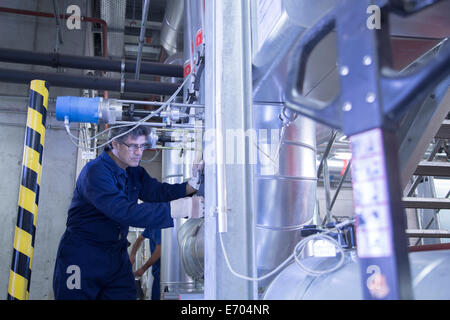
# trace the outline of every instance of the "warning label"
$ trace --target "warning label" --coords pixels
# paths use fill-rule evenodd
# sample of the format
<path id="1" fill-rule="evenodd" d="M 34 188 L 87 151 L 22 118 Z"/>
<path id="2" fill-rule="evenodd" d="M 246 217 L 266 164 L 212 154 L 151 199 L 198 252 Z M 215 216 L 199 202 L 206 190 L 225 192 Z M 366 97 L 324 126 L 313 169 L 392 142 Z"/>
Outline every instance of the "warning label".
<path id="1" fill-rule="evenodd" d="M 354 207 L 357 223 L 356 233 L 357 245 L 358 257 L 383 257 L 392 255 L 392 245 L 390 237 L 390 215 L 389 198 L 387 192 L 387 184 L 385 170 L 382 140 L 382 134 L 380 129 L 375 129 L 350 137 L 353 158 L 351 167 L 354 202 Z"/>

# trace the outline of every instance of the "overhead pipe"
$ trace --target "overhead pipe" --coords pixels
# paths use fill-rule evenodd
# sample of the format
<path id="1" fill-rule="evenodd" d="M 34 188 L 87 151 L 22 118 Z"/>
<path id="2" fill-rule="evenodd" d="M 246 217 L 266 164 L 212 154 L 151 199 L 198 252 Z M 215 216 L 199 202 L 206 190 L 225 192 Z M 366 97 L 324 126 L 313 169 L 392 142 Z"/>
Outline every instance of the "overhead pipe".
<path id="1" fill-rule="evenodd" d="M 150 5 L 150 1 L 149 0 L 145 0 L 144 6 L 142 12 L 141 28 L 140 33 L 139 40 L 137 57 L 136 61 L 135 76 L 135 80 L 138 80 L 141 70 L 140 71 L 141 66 L 142 52 L 144 40 L 145 35 L 147 18 Z"/>
<path id="2" fill-rule="evenodd" d="M 151 81 L 124 79 L 107 78 L 87 76 L 81 76 L 53 73 L 23 71 L 7 69 L 0 69 L 0 82 L 21 83 L 28 83 L 34 79 L 42 79 L 49 82 L 52 86 L 61 87 L 101 90 L 108 90 L 120 92 L 128 92 L 152 94 L 165 95 L 171 96 L 178 88 L 177 84 L 155 82 Z"/>
<path id="3" fill-rule="evenodd" d="M 57 5 L 55 0 L 53 0 L 53 9 L 55 14 L 55 18 L 56 22 L 58 35 L 57 37 L 57 41 L 56 45 L 61 44 L 63 44 L 63 39 L 61 29 L 61 23 L 59 15 L 57 15 L 58 9 L 57 10 Z M 56 50 L 57 52 L 57 48 L 56 46 Z"/>
<path id="4" fill-rule="evenodd" d="M 100 70 L 104 71 L 121 72 L 135 72 L 137 66 L 135 61 L 131 60 L 109 59 L 98 57 L 90 57 L 66 54 L 34 52 L 30 51 L 4 48 L 0 48 L 0 61 L 4 62 L 15 63 L 39 65 L 53 67 L 53 68 L 64 67 L 78 69 Z M 144 74 L 149 74 L 173 77 L 183 77 L 183 66 L 179 65 L 175 65 L 147 62 L 140 65 L 140 72 Z"/>

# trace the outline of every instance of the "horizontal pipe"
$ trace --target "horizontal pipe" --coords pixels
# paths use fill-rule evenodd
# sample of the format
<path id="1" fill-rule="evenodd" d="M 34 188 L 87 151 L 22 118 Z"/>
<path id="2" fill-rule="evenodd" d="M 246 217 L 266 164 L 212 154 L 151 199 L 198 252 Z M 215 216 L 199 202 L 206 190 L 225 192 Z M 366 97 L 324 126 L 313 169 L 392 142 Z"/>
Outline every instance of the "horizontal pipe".
<path id="1" fill-rule="evenodd" d="M 148 101 L 134 100 L 114 99 L 110 99 L 112 100 L 126 104 L 150 105 L 159 106 L 160 106 L 167 103 L 168 102 Z M 171 102 L 169 106 L 180 107 L 201 108 L 205 108 L 204 104 L 195 104 L 181 103 Z"/>
<path id="2" fill-rule="evenodd" d="M 0 69 L 0 82 L 21 83 L 25 84 L 34 79 L 39 79 L 47 81 L 54 87 L 61 87 L 87 89 L 102 90 L 108 90 L 121 92 L 121 79 L 96 77 L 90 76 L 80 76 L 54 73 L 36 72 L 23 71 L 7 69 Z M 178 84 L 156 82 L 152 81 L 136 80 L 124 79 L 123 92 L 128 92 L 152 94 L 163 95 L 172 95 L 178 88 Z M 178 94 L 182 96 L 182 91 Z"/>
<path id="3" fill-rule="evenodd" d="M 201 126 L 197 126 L 189 124 L 180 124 L 174 123 L 170 125 L 166 123 L 154 122 L 143 122 L 139 125 L 143 125 L 147 126 L 164 128 L 167 127 L 175 128 L 198 129 L 202 129 L 205 127 Z M 115 124 L 122 125 L 133 125 L 137 124 L 137 121 L 116 121 Z"/>
<path id="4" fill-rule="evenodd" d="M 55 68 L 62 67 L 81 69 L 99 70 L 106 71 L 121 72 L 122 68 L 122 60 L 116 59 L 111 59 L 99 57 L 90 57 L 64 54 L 54 53 L 46 53 L 12 49 L 4 48 L 0 48 L 0 61 L 5 62 L 14 63 L 29 64 L 47 66 Z M 140 74 L 149 74 L 172 77 L 183 77 L 183 66 L 177 65 L 159 63 L 143 62 L 140 66 Z M 125 60 L 124 71 L 132 73 L 136 71 L 136 61 L 130 60 Z"/>

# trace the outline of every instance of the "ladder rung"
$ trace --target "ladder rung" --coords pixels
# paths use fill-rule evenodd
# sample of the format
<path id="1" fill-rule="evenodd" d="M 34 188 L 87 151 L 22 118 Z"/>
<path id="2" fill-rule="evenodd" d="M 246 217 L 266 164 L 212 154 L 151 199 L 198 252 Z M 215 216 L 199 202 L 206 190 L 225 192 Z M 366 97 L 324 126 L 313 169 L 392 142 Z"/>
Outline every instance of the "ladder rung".
<path id="1" fill-rule="evenodd" d="M 428 198 L 408 197 L 404 197 L 403 200 L 403 204 L 405 208 L 413 208 L 434 209 L 450 209 L 450 199 L 442 198 Z"/>
<path id="2" fill-rule="evenodd" d="M 415 172 L 414 175 L 429 176 L 450 176 L 450 162 L 441 162 L 425 161 L 421 161 L 417 167 Z"/>
<path id="3" fill-rule="evenodd" d="M 409 237 L 418 238 L 450 238 L 450 233 L 446 230 L 438 230 L 418 229 L 407 229 L 405 234 Z"/>
<path id="4" fill-rule="evenodd" d="M 450 120 L 444 120 L 435 137 L 437 138 L 444 139 L 450 139 Z"/>

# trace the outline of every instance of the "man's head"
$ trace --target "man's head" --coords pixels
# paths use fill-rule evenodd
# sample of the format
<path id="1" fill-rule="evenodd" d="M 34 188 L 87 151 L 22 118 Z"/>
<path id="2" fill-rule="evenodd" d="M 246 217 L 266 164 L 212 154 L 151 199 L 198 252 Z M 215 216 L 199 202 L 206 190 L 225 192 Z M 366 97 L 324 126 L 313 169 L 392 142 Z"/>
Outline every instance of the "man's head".
<path id="1" fill-rule="evenodd" d="M 112 137 L 117 137 L 111 143 L 112 150 L 110 150 L 116 159 L 114 159 L 118 165 L 124 169 L 129 166 L 134 167 L 138 166 L 142 156 L 144 148 L 147 148 L 146 142 L 149 131 L 146 127 L 142 126 L 138 126 L 138 127 L 129 132 L 124 135 L 120 136 L 122 134 L 130 130 L 130 127 L 118 127 L 111 129 Z"/>

